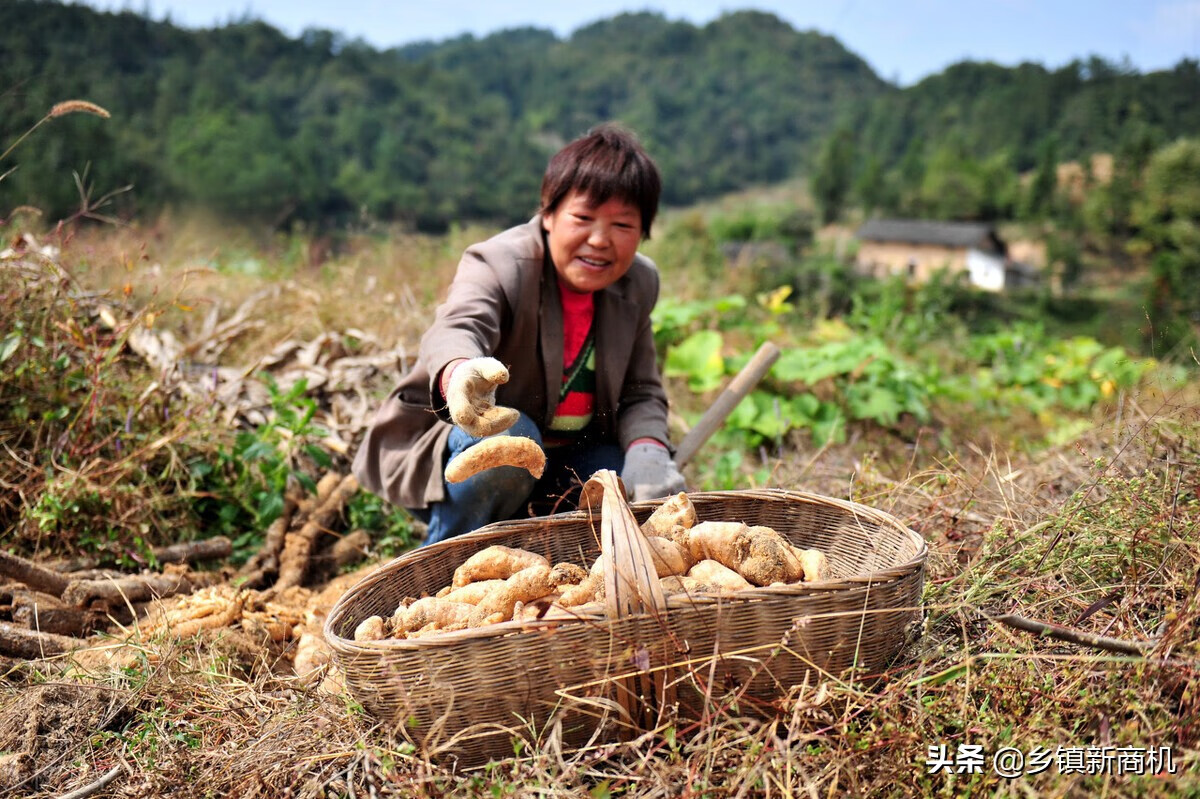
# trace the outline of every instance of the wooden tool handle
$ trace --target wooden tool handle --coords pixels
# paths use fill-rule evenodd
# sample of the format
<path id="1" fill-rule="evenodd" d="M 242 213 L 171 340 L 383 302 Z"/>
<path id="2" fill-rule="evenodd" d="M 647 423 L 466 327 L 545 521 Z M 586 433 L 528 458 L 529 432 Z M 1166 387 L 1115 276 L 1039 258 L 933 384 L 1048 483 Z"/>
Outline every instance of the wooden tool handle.
<path id="1" fill-rule="evenodd" d="M 674 459 L 677 466 L 682 469 L 691 459 L 705 442 L 718 430 L 739 402 L 758 384 L 781 354 L 780 349 L 770 341 L 763 343 L 751 359 L 733 379 L 684 438 L 677 449 Z"/>

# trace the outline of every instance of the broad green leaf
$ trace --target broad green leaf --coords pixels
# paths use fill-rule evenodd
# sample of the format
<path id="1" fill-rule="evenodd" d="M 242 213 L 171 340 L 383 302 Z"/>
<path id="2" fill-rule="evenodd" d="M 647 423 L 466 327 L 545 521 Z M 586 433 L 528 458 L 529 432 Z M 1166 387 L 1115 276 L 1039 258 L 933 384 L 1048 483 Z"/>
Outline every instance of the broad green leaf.
<path id="1" fill-rule="evenodd" d="M 853 417 L 858 419 L 873 420 L 886 425 L 894 425 L 902 409 L 894 392 L 880 386 L 852 386 L 846 395 L 847 407 Z"/>
<path id="2" fill-rule="evenodd" d="M 256 441 L 244 450 L 242 457 L 247 460 L 256 460 L 274 456 L 276 453 L 276 448 L 270 443 L 263 441 Z"/>
<path id="3" fill-rule="evenodd" d="M 690 336 L 679 344 L 669 349 L 665 360 L 664 371 L 668 376 L 687 378 L 690 389 L 697 392 L 703 392 L 718 388 L 725 371 L 724 361 L 721 354 L 723 343 L 722 335 L 715 331 L 701 331 Z"/>
<path id="4" fill-rule="evenodd" d="M 831 403 L 821 403 L 820 408 L 812 425 L 812 434 L 815 445 L 822 446 L 829 442 L 839 443 L 846 440 L 846 418 L 839 407 Z"/>
<path id="5" fill-rule="evenodd" d="M 788 412 L 791 408 L 786 408 L 780 398 L 762 391 L 757 391 L 752 393 L 750 397 L 756 407 L 756 412 L 752 427 L 754 431 L 765 438 L 774 440 L 780 438 L 792 427 Z"/>
<path id="6" fill-rule="evenodd" d="M 772 372 L 777 379 L 785 381 L 796 381 L 811 385 L 829 377 L 851 373 L 871 359 L 891 358 L 886 348 L 878 339 L 863 338 L 840 342 L 832 342 L 815 349 L 790 349 L 785 351 L 773 367 Z"/>
<path id="7" fill-rule="evenodd" d="M 743 397 L 726 419 L 724 426 L 731 429 L 752 429 L 755 418 L 758 413 L 758 407 L 752 396 Z"/>
<path id="8" fill-rule="evenodd" d="M 0 363 L 7 361 L 15 352 L 22 342 L 23 337 L 20 332 L 13 332 L 7 335 L 4 340 L 0 342 Z"/>
<path id="9" fill-rule="evenodd" d="M 821 405 L 820 399 L 808 392 L 790 397 L 789 403 L 791 415 L 795 422 L 796 426 L 805 426 L 810 424 L 817 418 Z"/>
<path id="10" fill-rule="evenodd" d="M 779 380 L 789 382 L 808 382 L 808 376 L 813 367 L 815 360 L 815 351 L 810 349 L 790 348 L 783 351 L 771 370 L 771 374 Z"/>
<path id="11" fill-rule="evenodd" d="M 284 508 L 284 502 L 283 497 L 280 493 L 274 492 L 266 492 L 260 497 L 257 515 L 259 524 L 268 524 L 280 516 Z"/>

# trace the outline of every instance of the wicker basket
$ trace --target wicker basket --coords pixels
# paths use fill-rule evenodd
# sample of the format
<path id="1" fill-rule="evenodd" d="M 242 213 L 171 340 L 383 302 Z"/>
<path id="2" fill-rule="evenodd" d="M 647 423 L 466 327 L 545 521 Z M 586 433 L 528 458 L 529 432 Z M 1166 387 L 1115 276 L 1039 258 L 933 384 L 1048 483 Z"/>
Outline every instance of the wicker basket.
<path id="1" fill-rule="evenodd" d="M 689 494 L 700 520 L 735 520 L 774 528 L 798 546 L 818 548 L 828 556 L 831 576 L 827 581 L 747 590 L 732 596 L 669 596 L 664 606 L 633 613 L 616 609 L 567 621 L 510 622 L 407 640 L 355 642 L 352 634 L 359 622 L 373 615 L 389 616 L 404 598 L 433 593 L 450 582 L 455 568 L 471 554 L 496 543 L 583 565 L 620 554 L 601 551 L 599 526 L 587 511 L 496 523 L 472 533 L 407 553 L 379 568 L 344 595 L 328 616 L 324 632 L 352 695 L 389 728 L 407 737 L 425 756 L 469 767 L 514 754 L 514 737 L 575 748 L 651 724 L 665 712 L 694 716 L 703 710 L 706 699 L 738 688 L 743 709 L 768 708 L 793 685 L 856 669 L 867 674 L 878 672 L 901 650 L 906 624 L 918 617 L 927 550 L 922 538 L 889 515 L 859 504 L 795 491 L 756 490 Z M 629 505 L 638 522 L 644 521 L 661 501 Z"/>

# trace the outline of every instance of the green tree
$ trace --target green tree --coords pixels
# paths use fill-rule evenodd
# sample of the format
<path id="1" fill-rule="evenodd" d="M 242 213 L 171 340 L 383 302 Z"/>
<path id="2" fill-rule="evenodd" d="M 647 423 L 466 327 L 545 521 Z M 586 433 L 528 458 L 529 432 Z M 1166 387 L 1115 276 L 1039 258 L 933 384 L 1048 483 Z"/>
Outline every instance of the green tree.
<path id="1" fill-rule="evenodd" d="M 886 205 L 888 201 L 887 193 L 888 187 L 882 163 L 875 154 L 871 154 L 867 158 L 864 166 L 854 183 L 854 193 L 863 209 L 868 215 Z"/>
<path id="2" fill-rule="evenodd" d="M 1054 197 L 1057 187 L 1058 145 L 1056 138 L 1052 135 L 1047 137 L 1039 144 L 1037 167 L 1024 198 L 1022 217 L 1029 219 L 1044 219 L 1052 209 Z"/>
<path id="3" fill-rule="evenodd" d="M 1156 334 L 1168 346 L 1183 344 L 1194 346 L 1200 341 L 1200 139 L 1181 139 L 1155 152 L 1147 165 L 1144 190 L 1134 208 L 1134 218 L 1139 227 L 1139 236 L 1149 247 L 1153 281 L 1149 300 Z"/>
<path id="4" fill-rule="evenodd" d="M 839 219 L 851 190 L 855 157 L 855 144 L 852 132 L 842 127 L 825 140 L 821 148 L 810 184 L 811 191 L 820 211 L 822 223 L 829 224 Z"/>

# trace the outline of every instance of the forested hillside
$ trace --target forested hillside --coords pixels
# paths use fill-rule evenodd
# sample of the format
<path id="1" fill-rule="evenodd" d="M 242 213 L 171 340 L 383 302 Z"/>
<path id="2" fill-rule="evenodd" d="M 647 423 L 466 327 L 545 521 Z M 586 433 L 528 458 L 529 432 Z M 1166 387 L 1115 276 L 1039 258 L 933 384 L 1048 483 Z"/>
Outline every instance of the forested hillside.
<path id="1" fill-rule="evenodd" d="M 435 228 L 459 218 L 511 221 L 529 216 L 546 156 L 560 143 L 602 120 L 619 117 L 640 131 L 668 174 L 668 201 L 677 203 L 790 174 L 803 162 L 808 144 L 828 132 L 841 109 L 887 90 L 864 62 L 826 36 L 795 31 L 771 15 L 735 13 L 702 28 L 647 14 L 622 16 L 583 28 L 564 41 L 543 30 L 515 30 L 488 37 L 382 52 L 319 30 L 292 40 L 259 21 L 192 33 L 128 13 L 112 15 L 72 6 L 20 0 L 0 6 L 1 86 L 12 87 L 0 100 L 5 129 L 11 136 L 31 126 L 56 100 L 83 96 L 111 110 L 114 121 L 65 120 L 44 132 L 37 151 L 21 152 L 21 167 L 3 186 L 4 205 L 32 202 L 52 214 L 65 212 L 76 200 L 70 173 L 90 161 L 97 190 L 133 183 L 140 207 L 184 200 L 278 222 L 292 218 L 343 217 L 361 212 Z"/>
<path id="2" fill-rule="evenodd" d="M 977 162 L 1005 174 L 1033 166 L 1048 147 L 1061 159 L 1114 148 L 1135 134 L 1158 143 L 1200 131 L 1200 70 L 1190 61 L 1169 72 L 1143 75 L 1094 59 L 1056 69 L 963 63 L 904 91 L 885 83 L 863 60 L 826 35 L 797 31 L 771 14 L 732 12 L 703 27 L 643 12 L 602 20 L 560 39 L 547 30 L 521 29 L 382 51 L 326 31 L 309 31 L 294 40 L 264 23 L 249 20 L 210 30 L 188 31 L 130 13 L 112 14 L 39 0 L 11 0 L 0 5 L 0 131 L 10 143 L 62 99 L 87 98 L 113 112 L 108 122 L 76 114 L 39 130 L 38 147 L 16 149 L 3 168 L 18 167 L 0 185 L 0 211 L 30 203 L 54 219 L 79 206 L 76 171 L 95 197 L 131 185 L 116 201 L 128 211 L 144 212 L 170 204 L 194 205 L 278 225 L 300 219 L 339 223 L 362 215 L 437 230 L 458 219 L 509 222 L 528 217 L 544 160 L 556 146 L 602 120 L 619 118 L 640 132 L 666 172 L 666 202 L 676 204 L 808 172 L 831 133 L 853 131 L 854 170 L 868 205 L 938 214 L 939 209 L 912 199 L 928 164 Z M 1002 190 L 989 202 L 1005 210 Z"/>

